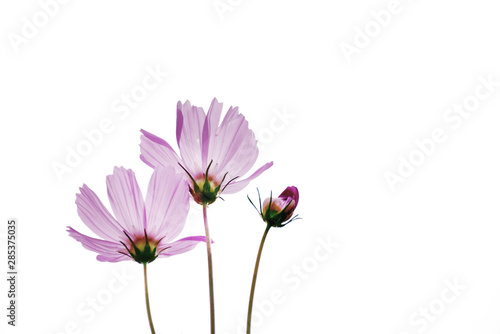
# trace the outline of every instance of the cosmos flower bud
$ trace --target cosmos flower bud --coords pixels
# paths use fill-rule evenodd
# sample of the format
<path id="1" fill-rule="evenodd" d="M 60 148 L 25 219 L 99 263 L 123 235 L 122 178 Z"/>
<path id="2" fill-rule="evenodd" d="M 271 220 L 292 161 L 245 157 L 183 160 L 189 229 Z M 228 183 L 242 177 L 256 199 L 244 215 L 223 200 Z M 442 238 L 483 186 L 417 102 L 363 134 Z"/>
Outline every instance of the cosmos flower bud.
<path id="1" fill-rule="evenodd" d="M 261 203 L 260 194 L 258 189 L 260 212 L 248 196 L 248 199 L 267 224 L 265 231 L 262 238 L 257 256 L 252 283 L 249 302 L 247 321 L 247 334 L 251 334 L 252 312 L 257 276 L 261 257 L 265 241 L 268 234 L 272 227 L 282 227 L 296 219 L 301 219 L 296 217 L 298 215 L 293 216 L 294 211 L 298 205 L 299 197 L 298 189 L 294 186 L 289 186 L 276 198 L 272 198 L 272 192 L 270 197 L 264 200 L 263 204 Z"/>
<path id="2" fill-rule="evenodd" d="M 297 218 L 297 216 L 292 217 L 295 209 L 298 205 L 299 197 L 298 189 L 294 186 L 286 188 L 277 198 L 270 197 L 264 200 L 260 205 L 261 211 L 257 210 L 265 222 L 274 227 L 282 227 L 286 225 Z M 259 202 L 260 200 L 260 194 L 259 196 Z"/>

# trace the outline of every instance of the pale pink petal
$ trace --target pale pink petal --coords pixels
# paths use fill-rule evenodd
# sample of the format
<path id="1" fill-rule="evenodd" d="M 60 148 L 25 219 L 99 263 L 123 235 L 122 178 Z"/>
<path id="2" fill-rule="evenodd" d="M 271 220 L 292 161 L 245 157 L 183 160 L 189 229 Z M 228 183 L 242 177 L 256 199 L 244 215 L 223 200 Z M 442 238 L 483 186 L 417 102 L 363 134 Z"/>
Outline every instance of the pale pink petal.
<path id="1" fill-rule="evenodd" d="M 97 255 L 96 259 L 99 261 L 104 262 L 116 262 L 132 260 L 133 259 L 128 256 L 126 256 L 123 254 L 118 253 L 117 255 L 105 255 L 101 254 Z"/>
<path id="2" fill-rule="evenodd" d="M 238 108 L 230 108 L 215 136 L 209 158 L 214 160 L 215 164 L 213 172 L 217 175 L 223 175 L 228 171 L 228 178 L 231 179 L 237 176 L 241 177 L 247 173 L 256 161 L 258 154 L 257 144 L 254 133 L 249 129 L 248 124 L 244 116 L 238 113 Z"/>
<path id="3" fill-rule="evenodd" d="M 177 154 L 168 143 L 164 140 L 144 130 L 141 130 L 141 145 L 140 143 L 141 154 L 140 158 L 148 165 L 153 168 L 159 165 L 167 167 L 171 166 L 178 171 L 182 170 L 178 164 L 181 160 Z"/>
<path id="4" fill-rule="evenodd" d="M 177 173 L 172 167 L 167 168 L 160 166 L 156 167 L 150 180 L 146 200 L 147 229 L 148 235 L 157 238 L 162 238 L 166 242 L 174 239 L 184 228 L 190 204 L 188 186 L 182 175 Z"/>
<path id="5" fill-rule="evenodd" d="M 82 234 L 70 227 L 68 227 L 68 231 L 70 236 L 81 243 L 83 247 L 91 251 L 98 253 L 97 260 L 104 262 L 116 262 L 126 260 L 130 260 L 130 257 L 120 253 L 121 252 L 126 253 L 127 251 L 120 243 L 97 239 Z"/>
<path id="6" fill-rule="evenodd" d="M 85 183 L 80 189 L 80 193 L 76 193 L 76 202 L 78 214 L 82 220 L 95 234 L 104 239 L 111 240 L 115 240 L 120 237 L 124 236 L 123 231 L 124 229 L 109 212 L 97 196 Z"/>
<path id="7" fill-rule="evenodd" d="M 178 101 L 177 106 L 177 113 L 176 132 L 176 136 L 178 145 L 179 147 L 180 138 L 182 133 L 183 121 L 183 116 L 182 109 L 183 105 L 182 105 L 181 101 Z M 189 103 L 189 101 L 186 101 L 186 103 Z"/>
<path id="8" fill-rule="evenodd" d="M 206 116 L 202 108 L 199 108 L 195 106 L 191 106 L 190 102 L 186 101 L 182 107 L 182 117 L 183 121 L 180 136 L 178 136 L 178 142 L 180 153 L 182 158 L 182 162 L 187 169 L 191 171 L 201 171 L 203 167 L 201 159 L 201 151 L 202 131 Z"/>
<path id="9" fill-rule="evenodd" d="M 158 250 L 165 249 L 163 248 L 169 247 L 160 253 L 159 257 L 167 257 L 184 253 L 193 249 L 201 242 L 206 242 L 206 236 L 190 236 L 192 237 L 187 237 L 176 241 L 171 243 L 162 243 L 158 246 Z"/>
<path id="10" fill-rule="evenodd" d="M 255 163 L 257 159 L 259 151 L 257 147 L 257 142 L 252 131 L 248 131 L 246 134 L 246 138 L 243 139 L 241 143 L 233 154 L 231 160 L 228 161 L 224 168 L 225 171 L 229 171 L 228 177 L 231 179 L 236 176 L 243 177 L 252 167 Z M 222 169 L 220 172 L 224 172 Z"/>
<path id="11" fill-rule="evenodd" d="M 117 219 L 126 230 L 134 235 L 143 235 L 146 227 L 146 219 L 144 203 L 141 191 L 137 183 L 134 172 L 121 167 L 115 167 L 113 175 L 107 175 L 107 183 L 108 195 L 112 209 Z"/>
<path id="12" fill-rule="evenodd" d="M 215 133 L 214 139 L 209 147 L 209 151 L 208 155 L 209 159 L 214 161 L 214 168 L 217 168 L 217 173 L 222 168 L 224 168 L 223 161 L 227 156 L 227 152 L 232 144 L 232 140 L 234 139 L 235 133 L 238 129 L 238 124 L 234 126 L 236 122 L 241 123 L 244 119 L 244 118 L 239 121 L 236 119 L 237 113 L 237 108 L 230 107 L 223 120 L 221 124 L 218 128 Z"/>
<path id="13" fill-rule="evenodd" d="M 208 117 L 207 117 L 204 124 L 202 135 L 202 141 L 201 139 L 202 145 L 202 166 L 208 166 L 207 159 L 209 147 L 209 143 L 210 133 L 209 126 Z"/>
<path id="14" fill-rule="evenodd" d="M 247 178 L 243 180 L 239 180 L 231 183 L 225 188 L 224 193 L 225 194 L 230 194 L 235 193 L 240 191 L 248 185 L 250 181 L 254 179 L 268 169 L 273 165 L 273 162 L 269 162 L 264 165 Z"/>
<path id="15" fill-rule="evenodd" d="M 219 123 L 223 104 L 218 102 L 216 98 L 214 98 L 211 104 L 205 119 L 203 130 L 202 141 L 202 162 L 203 166 L 207 166 L 209 162 L 208 163 L 207 159 L 209 152 L 209 146 L 214 143 L 214 140 Z"/>

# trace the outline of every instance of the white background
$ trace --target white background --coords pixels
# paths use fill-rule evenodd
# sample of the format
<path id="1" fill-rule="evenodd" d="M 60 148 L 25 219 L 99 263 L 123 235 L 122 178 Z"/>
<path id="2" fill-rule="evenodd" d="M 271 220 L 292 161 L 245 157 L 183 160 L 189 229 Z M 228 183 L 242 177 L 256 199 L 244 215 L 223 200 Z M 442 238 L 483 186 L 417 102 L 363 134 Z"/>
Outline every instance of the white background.
<path id="1" fill-rule="evenodd" d="M 387 9 L 391 1 L 305 1 L 221 0 L 230 8 L 220 16 L 210 1 L 69 1 L 58 9 L 39 30 L 15 48 L 11 36 L 22 36 L 24 26 L 42 11 L 39 1 L 2 1 L 0 8 L 0 47 L 1 221 L 14 217 L 19 220 L 19 291 L 18 328 L 6 326 L 6 279 L 0 284 L 1 332 L 14 333 L 148 333 L 141 267 L 136 263 L 101 263 L 64 231 L 68 225 L 91 234 L 77 215 L 74 199 L 79 186 L 86 182 L 108 206 L 104 179 L 116 165 L 134 169 L 144 193 L 152 170 L 139 160 L 139 129 L 144 128 L 175 144 L 175 106 L 179 99 L 207 108 L 215 95 L 227 107 L 238 105 L 263 144 L 255 169 L 271 159 L 276 164 L 243 191 L 215 203 L 208 210 L 213 240 L 218 334 L 234 334 L 245 317 L 252 272 L 260 237 L 265 227 L 245 196 L 256 198 L 256 186 L 266 195 L 296 184 L 301 196 L 297 212 L 303 218 L 282 229 L 272 229 L 265 246 L 255 298 L 266 310 L 256 310 L 254 333 L 390 333 L 500 333 L 500 192 L 499 126 L 500 87 L 496 87 L 460 125 L 444 120 L 447 110 L 473 96 L 482 76 L 500 82 L 499 7 L 491 0 L 457 1 L 402 0 L 386 26 L 381 28 L 370 13 Z M 158 333 L 209 333 L 208 290 L 205 248 L 199 245 L 193 252 L 152 263 L 149 267 L 152 311 Z M 385 177 L 386 172 L 397 173 L 400 156 L 407 160 L 418 148 L 414 141 L 430 138 L 435 128 L 443 129 L 446 139 L 392 191 Z M 68 147 L 75 149 L 86 138 L 82 133 L 96 128 L 103 119 L 110 119 L 115 127 L 60 181 L 53 169 L 54 162 L 65 163 Z M 113 103 L 142 83 L 149 66 L 170 73 L 128 116 L 114 112 Z M 204 234 L 200 209 L 194 204 L 183 236 Z M 357 37 L 358 53 L 346 58 L 340 46 L 354 43 Z M 358 29 L 373 28 L 366 46 L 360 44 Z M 340 245 L 331 255 L 319 247 L 330 239 Z M 283 304 L 268 305 L 274 290 L 281 291 Z M 107 304 L 92 312 L 88 301 L 96 297 Z M 447 281 L 463 286 L 457 297 L 447 290 Z M 2 263 L 6 263 L 5 224 L 2 230 Z M 113 278 L 121 272 L 133 277 L 121 283 Z M 309 273 L 300 275 L 290 271 L 293 267 Z M 419 314 L 430 308 L 428 320 Z"/>

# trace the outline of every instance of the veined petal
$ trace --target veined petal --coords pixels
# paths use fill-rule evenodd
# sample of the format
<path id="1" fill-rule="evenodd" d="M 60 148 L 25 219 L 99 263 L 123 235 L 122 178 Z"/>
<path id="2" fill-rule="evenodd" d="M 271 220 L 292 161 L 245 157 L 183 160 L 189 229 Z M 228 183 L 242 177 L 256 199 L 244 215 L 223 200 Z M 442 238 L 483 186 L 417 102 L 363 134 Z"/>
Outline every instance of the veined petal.
<path id="1" fill-rule="evenodd" d="M 202 157 L 201 153 L 202 137 L 202 131 L 206 116 L 202 108 L 191 106 L 190 102 L 186 101 L 182 106 L 182 126 L 180 136 L 178 133 L 178 144 L 182 160 L 188 170 L 192 171 L 196 174 L 202 170 Z"/>
<path id="2" fill-rule="evenodd" d="M 189 209 L 189 196 L 188 185 L 182 175 L 176 173 L 174 168 L 156 167 L 150 180 L 146 200 L 147 230 L 149 236 L 159 238 L 163 238 L 163 241 L 167 242 L 177 237 L 184 227 Z"/>
<path id="3" fill-rule="evenodd" d="M 116 254 L 118 255 L 107 255 L 101 254 L 97 255 L 96 259 L 101 262 L 116 262 L 132 260 L 130 257 L 120 253 Z"/>
<path id="4" fill-rule="evenodd" d="M 171 166 L 178 171 L 182 170 L 178 164 L 181 161 L 178 155 L 166 141 L 144 130 L 141 130 L 142 135 L 140 144 L 141 154 L 140 158 L 148 165 L 153 168 L 160 165 L 166 167 Z"/>
<path id="5" fill-rule="evenodd" d="M 214 138 L 209 155 L 209 159 L 213 159 L 215 163 L 214 172 L 217 175 L 222 175 L 229 171 L 228 177 L 231 178 L 238 176 L 242 176 L 247 173 L 256 161 L 258 154 L 257 144 L 253 131 L 249 129 L 247 121 L 244 116 L 238 113 L 238 108 L 231 107 L 225 117 Z"/>
<path id="6" fill-rule="evenodd" d="M 228 160 L 228 151 L 230 151 L 230 147 L 235 145 L 234 141 L 235 137 L 238 133 L 239 128 L 244 118 L 237 119 L 237 114 L 238 108 L 234 108 L 230 107 L 221 124 L 216 131 L 213 143 L 209 148 L 209 159 L 213 160 L 215 164 L 214 169 L 218 174 L 222 168 L 223 170 Z"/>
<path id="7" fill-rule="evenodd" d="M 182 105 L 181 101 L 178 101 L 177 106 L 177 112 L 176 131 L 176 136 L 178 145 L 179 147 L 180 138 L 182 133 L 183 121 L 183 116 L 182 109 L 183 105 Z M 189 101 L 186 101 L 186 103 L 189 103 Z"/>
<path id="8" fill-rule="evenodd" d="M 127 231 L 135 235 L 139 234 L 143 235 L 146 227 L 146 220 L 144 202 L 141 191 L 137 183 L 134 172 L 121 167 L 115 167 L 113 175 L 107 175 L 107 187 L 109 200 L 114 213 L 117 219 Z"/>
<path id="9" fill-rule="evenodd" d="M 165 249 L 159 256 L 162 257 L 167 257 L 184 253 L 191 250 L 195 248 L 198 243 L 207 241 L 205 236 L 190 236 L 192 237 L 187 237 L 176 241 L 171 243 L 160 243 L 158 250 Z M 169 247 L 166 249 L 164 248 Z"/>
<path id="10" fill-rule="evenodd" d="M 242 139 L 241 145 L 238 146 L 236 151 L 232 154 L 232 158 L 228 161 L 223 170 L 220 171 L 221 173 L 225 171 L 229 171 L 228 177 L 232 178 L 236 176 L 241 177 L 245 175 L 252 167 L 255 163 L 257 159 L 259 151 L 257 147 L 257 142 L 252 131 L 246 132 L 246 138 Z"/>
<path id="11" fill-rule="evenodd" d="M 207 156 L 208 158 L 210 143 L 213 143 L 220 120 L 222 109 L 223 104 L 218 102 L 215 97 L 212 101 L 205 120 L 203 128 L 202 141 L 202 166 L 208 165 Z"/>
<path id="12" fill-rule="evenodd" d="M 131 259 L 127 256 L 118 252 L 122 252 L 126 253 L 127 251 L 120 243 L 97 239 L 84 235 L 70 227 L 69 226 L 67 230 L 70 236 L 81 243 L 83 247 L 91 251 L 98 253 L 97 260 L 104 262 L 116 262 L 125 260 L 129 260 Z"/>
<path id="13" fill-rule="evenodd" d="M 118 240 L 120 236 L 123 236 L 123 228 L 110 213 L 102 203 L 98 197 L 85 183 L 80 189 L 80 193 L 76 193 L 76 202 L 78 214 L 82 220 L 95 234 L 104 239 L 111 240 Z"/>
<path id="14" fill-rule="evenodd" d="M 249 182 L 257 177 L 272 166 L 274 162 L 270 162 L 268 163 L 267 163 L 261 167 L 251 175 L 248 178 L 234 182 L 233 182 L 226 187 L 223 193 L 228 194 L 236 193 L 246 187 L 249 183 Z"/>

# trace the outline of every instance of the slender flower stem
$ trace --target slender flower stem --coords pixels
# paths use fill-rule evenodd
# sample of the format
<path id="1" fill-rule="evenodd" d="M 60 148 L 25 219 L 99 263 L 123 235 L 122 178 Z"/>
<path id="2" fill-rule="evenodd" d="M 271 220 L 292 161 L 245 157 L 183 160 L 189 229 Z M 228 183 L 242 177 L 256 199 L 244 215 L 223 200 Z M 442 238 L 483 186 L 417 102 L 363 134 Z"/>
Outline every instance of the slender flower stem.
<path id="1" fill-rule="evenodd" d="M 211 239 L 210 237 L 207 216 L 207 204 L 203 204 L 203 214 L 206 237 L 207 253 L 208 260 L 209 282 L 210 304 L 211 331 L 212 334 L 215 334 L 215 312 L 214 295 L 213 272 L 212 260 L 211 243 Z"/>
<path id="2" fill-rule="evenodd" d="M 155 334 L 155 332 L 152 320 L 150 307 L 148 290 L 147 275 L 147 268 L 146 270 L 147 265 L 148 264 L 144 263 L 144 270 L 145 290 L 146 306 L 147 308 L 148 318 L 151 331 L 152 334 Z"/>
<path id="3" fill-rule="evenodd" d="M 268 233 L 272 225 L 268 224 L 262 238 L 257 257 L 254 272 L 253 278 L 250 295 L 249 302 L 248 314 L 247 319 L 247 334 L 251 334 L 251 320 L 253 303 L 254 295 L 256 284 L 257 277 L 260 260 L 264 244 Z"/>

